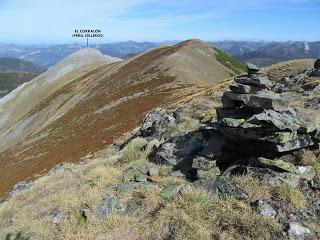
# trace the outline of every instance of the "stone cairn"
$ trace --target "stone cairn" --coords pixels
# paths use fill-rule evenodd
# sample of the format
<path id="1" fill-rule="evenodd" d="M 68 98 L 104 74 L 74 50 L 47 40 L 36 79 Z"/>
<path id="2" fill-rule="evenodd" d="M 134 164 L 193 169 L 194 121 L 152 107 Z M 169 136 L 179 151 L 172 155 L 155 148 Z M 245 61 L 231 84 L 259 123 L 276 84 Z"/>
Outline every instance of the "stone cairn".
<path id="1" fill-rule="evenodd" d="M 235 77 L 234 80 L 235 84 L 230 86 L 230 90 L 224 93 L 221 100 L 223 105 L 222 108 L 217 109 L 218 124 L 217 129 L 227 139 L 229 147 L 236 151 L 250 156 L 274 158 L 280 155 L 290 151 L 314 145 L 319 138 L 319 133 L 315 132 L 317 128 L 304 119 L 302 114 L 289 107 L 288 102 L 279 94 L 272 91 L 273 84 L 268 78 L 260 73 L 258 67 L 249 63 L 247 65 L 247 74 Z"/>

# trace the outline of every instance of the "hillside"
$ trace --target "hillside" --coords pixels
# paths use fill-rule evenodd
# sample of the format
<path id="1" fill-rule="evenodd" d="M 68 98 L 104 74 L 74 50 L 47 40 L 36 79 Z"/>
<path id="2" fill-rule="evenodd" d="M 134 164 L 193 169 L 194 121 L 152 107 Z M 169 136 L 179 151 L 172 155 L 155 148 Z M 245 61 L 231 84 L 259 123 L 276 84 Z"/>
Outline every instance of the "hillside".
<path id="1" fill-rule="evenodd" d="M 242 62 L 251 62 L 256 64 L 260 66 L 265 66 L 283 61 L 289 60 L 302 59 L 317 59 L 320 55 L 320 42 L 274 42 L 266 45 L 254 51 L 241 55 L 235 57 Z"/>
<path id="2" fill-rule="evenodd" d="M 301 64 L 293 63 L 284 63 L 287 75 L 291 71 L 289 81 L 277 80 L 272 82 L 252 64 L 247 65 L 247 73 L 221 83 L 197 87 L 198 82 L 184 86 L 178 76 L 173 77 L 156 74 L 154 78 L 149 74 L 132 79 L 130 88 L 121 87 L 132 95 L 114 101 L 104 101 L 104 107 L 95 108 L 95 100 L 74 107 L 78 110 L 71 124 L 86 133 L 68 146 L 68 151 L 77 149 L 73 145 L 83 145 L 89 134 L 90 122 L 103 131 L 88 140 L 92 142 L 102 135 L 118 136 L 113 130 L 120 124 L 129 128 L 123 121 L 136 122 L 138 114 L 152 106 L 157 107 L 145 112 L 133 128 L 96 151 L 98 148 L 81 158 L 81 162 L 76 164 L 64 163 L 57 164 L 41 177 L 16 184 L 4 202 L 0 203 L 0 237 L 7 239 L 90 240 L 121 239 L 142 240 L 171 239 L 175 240 L 190 239 L 248 239 L 315 240 L 320 238 L 320 168 L 319 157 L 320 125 L 319 104 L 308 105 L 308 101 L 316 99 L 320 91 L 320 69 L 312 68 L 297 71 Z M 125 62 L 103 65 L 99 69 L 121 65 L 122 81 L 128 82 L 135 75 L 125 78 L 129 70 L 153 67 L 178 56 L 209 56 L 202 51 L 209 46 L 194 39 L 171 47 L 160 48 Z M 99 114 L 94 118 L 86 117 L 93 111 L 112 113 L 122 118 L 113 118 L 117 124 L 105 129 Z M 46 146 L 57 145 L 64 139 L 62 134 Z M 268 67 L 268 73 L 280 72 L 281 65 Z M 66 135 L 70 136 L 78 134 L 60 126 Z M 99 87 L 113 84 L 102 81 L 94 85 Z M 43 157 L 46 153 L 27 152 L 34 157 L 40 153 Z M 69 153 L 60 145 L 66 160 Z M 102 87 L 104 94 L 109 89 Z M 135 93 L 129 91 L 134 86 Z M 51 128 L 48 135 L 56 129 Z M 92 78 L 92 73 L 88 73 L 88 77 Z M 103 118 L 111 119 L 107 114 Z M 85 128 L 81 121 L 86 121 Z"/>
<path id="3" fill-rule="evenodd" d="M 17 182 L 45 170 L 62 161 L 76 161 L 93 151 L 101 149 L 126 132 L 136 127 L 145 112 L 157 106 L 163 105 L 168 106 L 181 101 L 185 98 L 191 98 L 211 86 L 215 86 L 236 73 L 227 67 L 235 59 L 224 59 L 223 64 L 218 61 L 219 53 L 207 44 L 197 40 L 191 40 L 172 46 L 161 47 L 146 53 L 124 61 L 112 64 L 104 63 L 105 58 L 94 49 L 83 49 L 73 54 L 32 81 L 21 86 L 0 101 L 1 112 L 0 135 L 0 145 L 1 193 L 5 193 Z M 232 66 L 234 70 L 241 71 L 238 66 Z"/>
<path id="4" fill-rule="evenodd" d="M 34 74 L 43 72 L 45 69 L 40 66 L 28 61 L 23 60 L 15 58 L 3 57 L 5 58 L 0 58 L 0 71 L 14 71 L 23 72 L 34 73 Z"/>

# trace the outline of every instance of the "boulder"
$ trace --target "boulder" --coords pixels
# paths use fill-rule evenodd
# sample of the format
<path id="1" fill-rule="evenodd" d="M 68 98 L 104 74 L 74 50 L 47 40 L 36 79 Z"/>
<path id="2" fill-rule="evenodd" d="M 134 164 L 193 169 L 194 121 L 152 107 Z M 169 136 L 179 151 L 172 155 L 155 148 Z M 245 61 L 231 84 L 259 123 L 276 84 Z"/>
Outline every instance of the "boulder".
<path id="1" fill-rule="evenodd" d="M 172 114 L 168 113 L 165 109 L 159 108 L 157 108 L 153 111 L 148 113 L 145 117 L 141 125 L 140 124 L 140 128 L 139 132 L 141 136 L 146 137 L 153 137 L 158 139 L 162 139 L 163 134 L 168 128 L 170 126 L 176 122 L 176 121 Z"/>
<path id="2" fill-rule="evenodd" d="M 270 204 L 262 200 L 256 200 L 252 205 L 254 210 L 259 214 L 265 217 L 270 218 L 275 218 L 277 214 L 277 213 L 272 207 Z"/>
<path id="3" fill-rule="evenodd" d="M 155 163 L 160 164 L 165 164 L 173 166 L 182 165 L 186 165 L 190 164 L 191 167 L 193 157 L 197 151 L 201 149 L 204 139 L 201 133 L 190 133 L 186 135 L 179 137 L 175 137 L 171 139 L 167 142 L 161 145 L 155 155 Z"/>
<path id="4" fill-rule="evenodd" d="M 249 73 L 255 73 L 259 72 L 260 68 L 259 70 L 259 67 L 251 63 L 248 63 L 246 64 L 247 70 Z"/>
<path id="5" fill-rule="evenodd" d="M 178 108 L 174 111 L 173 116 L 178 124 L 179 123 L 180 123 L 185 121 L 188 117 L 186 112 L 180 107 Z"/>
<path id="6" fill-rule="evenodd" d="M 285 227 L 285 231 L 289 237 L 290 240 L 304 240 L 305 236 L 306 235 L 311 233 L 310 229 L 307 228 L 301 225 L 300 223 L 296 222 L 288 222 Z"/>
<path id="7" fill-rule="evenodd" d="M 314 68 L 318 70 L 320 70 L 320 59 L 317 59 L 314 64 Z"/>
<path id="8" fill-rule="evenodd" d="M 221 156 L 223 147 L 227 144 L 225 143 L 224 139 L 223 141 L 221 137 L 213 136 L 207 140 L 204 144 L 203 148 L 199 153 L 200 155 L 205 157 L 207 158 L 214 159 L 217 157 Z"/>
<path id="9" fill-rule="evenodd" d="M 213 167 L 216 166 L 216 161 L 214 161 L 211 159 L 206 158 L 202 156 L 197 156 L 193 159 L 192 168 L 199 170 L 205 170 L 205 171 L 209 170 Z"/>
<path id="10" fill-rule="evenodd" d="M 217 177 L 213 177 L 206 179 L 202 179 L 195 182 L 194 181 L 194 186 L 213 193 L 219 195 L 217 196 L 226 197 L 233 197 L 240 200 L 247 198 L 247 195 L 239 189 L 229 180 L 225 177 L 223 176 L 219 176 Z"/>

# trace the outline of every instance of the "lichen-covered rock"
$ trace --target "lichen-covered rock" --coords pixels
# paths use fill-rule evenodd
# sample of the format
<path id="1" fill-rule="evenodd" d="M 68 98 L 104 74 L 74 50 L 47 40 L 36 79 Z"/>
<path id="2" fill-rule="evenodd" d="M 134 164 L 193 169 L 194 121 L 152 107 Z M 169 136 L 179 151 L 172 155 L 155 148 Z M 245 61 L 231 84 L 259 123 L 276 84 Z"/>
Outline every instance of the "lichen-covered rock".
<path id="1" fill-rule="evenodd" d="M 125 210 L 125 208 L 123 204 L 118 204 L 116 198 L 112 195 L 106 196 L 108 197 L 103 198 L 99 205 L 96 209 L 94 213 L 94 215 L 97 219 L 101 219 L 106 217 L 113 212 L 118 212 L 116 213 L 124 212 Z"/>
<path id="2" fill-rule="evenodd" d="M 246 122 L 242 124 L 242 127 L 245 128 L 249 127 L 253 125 L 263 126 L 267 127 L 268 125 L 275 128 L 279 130 L 288 130 L 293 132 L 298 130 L 300 127 L 301 122 L 291 114 L 289 113 L 281 113 L 271 110 L 264 110 L 262 113 L 256 114 L 249 118 Z M 250 124 L 249 126 L 247 125 Z"/>
<path id="3" fill-rule="evenodd" d="M 189 185 L 187 184 L 176 184 L 174 185 L 170 185 L 165 188 L 160 192 L 160 196 L 165 199 L 168 200 L 173 198 L 177 196 L 184 188 L 188 188 Z"/>
<path id="4" fill-rule="evenodd" d="M 141 136 L 146 137 L 153 137 L 160 140 L 163 136 L 163 134 L 168 128 L 170 126 L 176 122 L 176 121 L 172 114 L 171 114 L 166 110 L 161 108 L 157 108 L 153 111 L 148 113 L 145 117 L 141 125 L 140 124 L 140 128 L 139 132 Z"/>
<path id="5" fill-rule="evenodd" d="M 155 156 L 155 162 L 158 164 L 165 164 L 169 165 L 176 166 L 180 164 L 185 165 L 192 165 L 192 159 L 196 152 L 201 149 L 204 139 L 201 133 L 190 133 L 186 135 L 181 137 L 173 137 L 170 141 L 165 143 L 160 146 Z"/>
<path id="6" fill-rule="evenodd" d="M 283 161 L 284 160 L 278 159 L 272 159 L 274 160 L 263 158 L 264 157 L 260 157 L 256 158 L 251 158 L 250 164 L 258 167 L 262 167 L 269 168 L 276 171 L 284 171 L 294 173 L 298 173 L 298 170 L 296 166 L 291 163 Z"/>
<path id="7" fill-rule="evenodd" d="M 192 168 L 199 170 L 205 170 L 205 171 L 209 170 L 213 167 L 216 166 L 216 161 L 214 161 L 211 159 L 206 158 L 202 156 L 197 156 L 193 159 Z"/>
<path id="8" fill-rule="evenodd" d="M 197 178 L 200 179 L 207 179 L 213 177 L 215 177 L 221 175 L 220 169 L 217 167 L 213 167 L 209 170 L 197 170 Z"/>
<path id="9" fill-rule="evenodd" d="M 222 197 L 233 197 L 237 199 L 243 199 L 247 198 L 247 195 L 239 189 L 229 180 L 225 177 L 223 176 L 219 176 L 217 177 L 212 177 L 207 179 L 203 179 L 199 180 L 194 183 L 194 186 L 200 188 L 218 195 Z"/>

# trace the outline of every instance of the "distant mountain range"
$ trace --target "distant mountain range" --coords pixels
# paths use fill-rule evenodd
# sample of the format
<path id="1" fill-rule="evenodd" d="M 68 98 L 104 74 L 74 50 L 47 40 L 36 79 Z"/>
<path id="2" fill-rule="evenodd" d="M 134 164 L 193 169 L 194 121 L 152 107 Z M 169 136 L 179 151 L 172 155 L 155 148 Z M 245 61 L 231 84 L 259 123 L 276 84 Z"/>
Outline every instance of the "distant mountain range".
<path id="1" fill-rule="evenodd" d="M 231 55 L 243 62 L 251 62 L 259 65 L 260 66 L 264 66 L 286 60 L 309 58 L 316 58 L 320 57 L 320 42 L 306 42 L 300 41 L 278 42 L 252 41 L 237 41 L 228 40 L 224 41 L 218 41 L 210 42 L 210 44 Z M 26 45 L 4 44 L 0 44 L 0 57 L 11 57 L 18 58 L 30 61 L 47 68 L 52 66 L 62 59 L 80 49 L 86 47 L 79 44 L 42 45 Z M 178 41 L 156 42 L 140 42 L 129 41 L 124 42 L 101 44 L 95 44 L 92 47 L 98 50 L 102 53 L 113 57 L 126 58 L 162 45 L 170 44 L 174 44 Z"/>
<path id="2" fill-rule="evenodd" d="M 22 84 L 29 81 L 37 76 L 46 69 L 31 62 L 15 58 L 5 57 L 0 59 L 0 98 L 3 97 Z"/>
<path id="3" fill-rule="evenodd" d="M 301 59 L 320 58 L 320 41 L 314 42 L 295 42 L 289 41 L 291 42 L 275 42 L 269 43 L 253 51 L 248 52 L 244 54 L 234 55 L 237 59 L 243 62 L 251 62 L 256 64 L 260 66 L 265 66 L 287 60 Z"/>
<path id="4" fill-rule="evenodd" d="M 36 64 L 32 62 L 26 61 L 21 59 L 8 57 L 2 57 L 4 58 L 0 58 L 0 71 L 15 71 L 33 73 L 40 73 L 46 70 L 42 67 L 41 66 Z"/>

